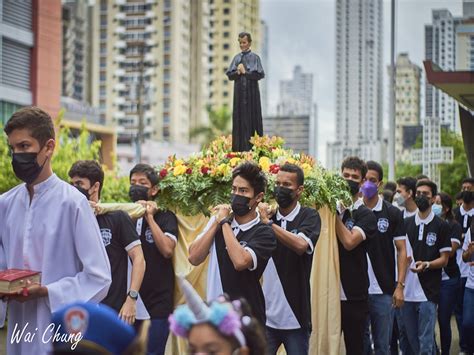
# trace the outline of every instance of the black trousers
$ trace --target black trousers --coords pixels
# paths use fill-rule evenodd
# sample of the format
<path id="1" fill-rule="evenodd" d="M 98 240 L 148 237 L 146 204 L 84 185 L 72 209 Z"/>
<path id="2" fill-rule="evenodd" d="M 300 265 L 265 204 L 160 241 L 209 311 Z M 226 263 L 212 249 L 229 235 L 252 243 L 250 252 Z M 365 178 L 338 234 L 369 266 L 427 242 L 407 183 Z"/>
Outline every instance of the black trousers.
<path id="1" fill-rule="evenodd" d="M 341 301 L 341 324 L 344 340 L 347 355 L 362 355 L 364 350 L 364 336 L 367 318 L 369 313 L 368 304 L 368 300 L 362 301 Z"/>

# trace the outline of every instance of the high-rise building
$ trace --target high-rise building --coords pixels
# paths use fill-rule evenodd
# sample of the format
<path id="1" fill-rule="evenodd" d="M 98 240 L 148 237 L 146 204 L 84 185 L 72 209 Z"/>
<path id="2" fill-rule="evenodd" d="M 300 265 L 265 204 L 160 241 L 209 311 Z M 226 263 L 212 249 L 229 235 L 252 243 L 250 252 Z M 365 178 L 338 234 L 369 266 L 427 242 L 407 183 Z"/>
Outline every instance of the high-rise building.
<path id="1" fill-rule="evenodd" d="M 286 80 L 280 80 L 280 86 L 279 101 L 277 107 L 277 117 L 272 117 L 270 120 L 264 119 L 264 134 L 281 135 L 290 137 L 286 139 L 289 147 L 302 150 L 314 156 L 317 156 L 317 127 L 316 123 L 317 111 L 317 106 L 313 102 L 313 74 L 303 72 L 300 65 L 294 67 L 292 79 Z M 307 124 L 304 132 L 293 134 L 294 128 L 289 128 L 294 123 L 300 122 L 299 127 L 300 129 L 303 118 Z M 280 129 L 286 119 L 287 121 L 289 132 L 274 130 L 275 125 L 277 122 Z M 296 141 L 300 138 L 298 134 L 307 137 L 299 143 Z"/>
<path id="2" fill-rule="evenodd" d="M 396 67 L 395 90 L 396 101 L 395 104 L 395 158 L 397 161 L 409 159 L 409 147 L 404 146 L 405 139 L 404 138 L 405 127 L 410 126 L 420 126 L 420 84 L 421 68 L 411 62 L 407 53 L 400 53 L 397 58 L 395 66 Z"/>
<path id="3" fill-rule="evenodd" d="M 433 10 L 432 15 L 432 24 L 425 25 L 425 59 L 430 60 L 441 68 L 446 71 L 454 70 L 456 63 L 456 28 L 462 19 L 453 17 L 449 10 L 445 9 Z M 455 100 L 438 89 L 435 88 L 427 82 L 425 89 L 425 106 L 426 116 L 431 117 L 439 117 L 442 125 L 446 125 L 451 130 L 460 131 L 459 121 L 456 114 L 456 107 Z"/>
<path id="4" fill-rule="evenodd" d="M 298 115 L 286 115 L 268 116 L 264 118 L 264 131 L 266 135 L 273 136 L 281 136 L 285 141 L 284 147 L 291 149 L 295 152 L 298 153 L 302 152 L 314 156 L 315 142 L 314 135 L 311 134 L 314 124 L 314 117 L 312 117 L 308 114 L 302 114 Z"/>
<path id="5" fill-rule="evenodd" d="M 463 17 L 466 18 L 474 17 L 474 0 L 463 0 Z"/>
<path id="6" fill-rule="evenodd" d="M 261 31 L 260 29 L 261 36 L 260 56 L 265 73 L 265 78 L 259 81 L 259 85 L 261 96 L 261 100 L 262 116 L 265 117 L 268 115 L 268 84 L 269 80 L 268 76 L 269 72 L 269 31 L 268 26 L 266 22 L 262 20 L 261 23 Z"/>
<path id="7" fill-rule="evenodd" d="M 46 1 L 34 0 L 24 0 L 22 1 L 0 1 L 0 123 L 5 123 L 15 111 L 24 106 L 35 105 L 39 106 L 48 112 L 54 117 L 59 112 L 60 106 L 61 72 L 61 0 Z"/>
<path id="8" fill-rule="evenodd" d="M 327 155 L 327 165 L 331 170 L 339 167 L 343 158 L 350 155 L 357 155 L 364 159 L 371 159 L 379 161 L 382 159 L 382 131 L 383 95 L 383 0 L 370 1 L 358 0 L 336 0 L 336 141 L 328 144 Z"/>
<path id="9" fill-rule="evenodd" d="M 201 81 L 194 81 L 196 73 L 191 73 L 191 67 L 207 61 L 203 57 L 208 53 L 206 33 L 209 23 L 207 19 L 209 15 L 206 1 L 168 0 L 163 1 L 147 0 L 140 2 L 129 0 L 97 0 L 94 6 L 93 19 L 93 90 L 93 104 L 101 108 L 104 119 L 110 124 L 118 124 L 118 143 L 130 144 L 136 140 L 141 125 L 143 138 L 184 143 L 189 142 L 189 131 L 193 120 L 202 120 L 203 109 L 199 108 L 191 109 L 192 104 L 202 100 L 201 95 L 193 95 L 192 90 L 200 90 L 206 85 Z"/>
<path id="10" fill-rule="evenodd" d="M 293 68 L 293 78 L 286 80 L 280 80 L 280 95 L 279 102 L 277 106 L 277 111 L 279 116 L 290 115 L 306 115 L 311 113 L 313 106 L 313 73 L 303 73 L 301 66 L 298 65 Z"/>
<path id="11" fill-rule="evenodd" d="M 191 56 L 193 59 L 190 63 L 190 81 L 191 85 L 190 92 L 190 128 L 192 129 L 204 125 L 208 122 L 208 116 L 206 107 L 209 103 L 209 96 L 210 92 L 209 88 L 210 76 L 209 72 L 210 66 L 209 57 L 209 46 L 211 45 L 210 10 L 209 0 L 197 0 L 191 2 Z"/>
<path id="12" fill-rule="evenodd" d="M 456 31 L 456 62 L 455 69 L 462 71 L 474 71 L 474 18 L 470 18 L 462 21 L 462 23 L 457 26 Z"/>
<path id="13" fill-rule="evenodd" d="M 238 34 L 245 31 L 251 34 L 253 40 L 251 48 L 258 54 L 261 47 L 259 40 L 261 38 L 260 31 L 259 0 L 210 0 L 211 30 L 211 44 L 209 49 L 211 54 L 210 82 L 210 100 L 212 107 L 217 108 L 225 106 L 232 108 L 233 100 L 233 82 L 229 81 L 225 73 L 234 56 L 240 52 L 238 40 Z"/>
<path id="14" fill-rule="evenodd" d="M 62 95 L 66 97 L 73 98 L 79 101 L 83 101 L 87 102 L 90 100 L 89 53 L 90 49 L 89 42 L 90 44 L 89 7 L 88 0 L 64 0 L 62 7 L 62 55 L 63 59 L 62 72 Z"/>

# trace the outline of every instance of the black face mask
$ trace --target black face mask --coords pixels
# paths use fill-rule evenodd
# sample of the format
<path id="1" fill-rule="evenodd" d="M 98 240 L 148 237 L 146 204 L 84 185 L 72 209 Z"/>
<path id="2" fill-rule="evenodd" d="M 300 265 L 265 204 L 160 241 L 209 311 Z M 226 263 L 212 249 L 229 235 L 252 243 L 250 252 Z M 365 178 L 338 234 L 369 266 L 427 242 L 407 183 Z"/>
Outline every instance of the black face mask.
<path id="1" fill-rule="evenodd" d="M 131 185 L 129 191 L 129 195 L 130 199 L 134 202 L 136 202 L 140 200 L 148 200 L 148 194 L 149 188 L 145 186 L 137 185 Z"/>
<path id="2" fill-rule="evenodd" d="M 274 190 L 274 195 L 279 207 L 284 208 L 286 208 L 290 206 L 294 201 L 296 197 L 296 195 L 295 191 L 289 188 L 281 186 L 277 186 Z"/>
<path id="3" fill-rule="evenodd" d="M 417 206 L 419 210 L 419 211 L 424 212 L 430 207 L 430 203 L 428 198 L 427 197 L 423 195 L 420 195 L 415 197 L 415 203 Z"/>
<path id="4" fill-rule="evenodd" d="M 16 176 L 27 184 L 31 184 L 37 179 L 41 172 L 48 158 L 46 158 L 42 166 L 38 165 L 37 159 L 38 153 L 12 153 L 12 164 L 13 170 Z"/>
<path id="5" fill-rule="evenodd" d="M 231 204 L 232 210 L 235 215 L 240 217 L 244 216 L 250 212 L 251 208 L 249 205 L 251 199 L 248 197 L 243 196 L 234 194 L 232 194 L 231 197 Z"/>
<path id="6" fill-rule="evenodd" d="M 85 189 L 79 186 L 74 185 L 75 188 L 84 195 L 87 199 L 88 200 L 90 199 L 90 195 L 87 189 Z"/>
<path id="7" fill-rule="evenodd" d="M 350 192 L 352 196 L 356 195 L 359 192 L 360 188 L 359 182 L 353 181 L 355 180 L 347 179 L 346 180 L 346 181 L 350 189 Z"/>
<path id="8" fill-rule="evenodd" d="M 472 191 L 468 191 L 466 190 L 462 192 L 462 199 L 464 203 L 469 204 L 474 200 L 474 192 Z"/>

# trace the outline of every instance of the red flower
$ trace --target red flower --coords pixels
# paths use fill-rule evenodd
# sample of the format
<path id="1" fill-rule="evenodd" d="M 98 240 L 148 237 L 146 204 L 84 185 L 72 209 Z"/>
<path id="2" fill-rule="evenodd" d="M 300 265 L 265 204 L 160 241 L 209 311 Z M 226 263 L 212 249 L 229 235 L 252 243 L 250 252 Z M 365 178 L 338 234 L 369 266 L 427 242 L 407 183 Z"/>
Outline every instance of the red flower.
<path id="1" fill-rule="evenodd" d="M 162 178 L 162 179 L 166 177 L 168 173 L 168 170 L 166 169 L 162 169 L 159 174 L 160 178 Z"/>
<path id="2" fill-rule="evenodd" d="M 188 168 L 186 171 L 186 174 L 192 174 L 192 168 Z"/>
<path id="3" fill-rule="evenodd" d="M 231 153 L 227 153 L 226 155 L 226 159 L 227 158 L 231 159 L 237 156 L 236 154 Z"/>
<path id="4" fill-rule="evenodd" d="M 210 168 L 204 166 L 202 167 L 201 168 L 201 173 L 204 175 L 208 174 L 208 173 L 210 169 Z"/>
<path id="5" fill-rule="evenodd" d="M 269 169 L 272 174 L 277 174 L 279 172 L 280 168 L 281 167 L 277 164 L 272 164 Z"/>

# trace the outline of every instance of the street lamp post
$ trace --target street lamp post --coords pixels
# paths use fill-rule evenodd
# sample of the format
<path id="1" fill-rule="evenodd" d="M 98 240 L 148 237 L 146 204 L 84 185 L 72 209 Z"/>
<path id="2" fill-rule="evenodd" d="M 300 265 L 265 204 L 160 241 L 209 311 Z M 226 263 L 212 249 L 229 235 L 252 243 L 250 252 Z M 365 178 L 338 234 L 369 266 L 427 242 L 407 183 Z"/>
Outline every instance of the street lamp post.
<path id="1" fill-rule="evenodd" d="M 391 182 L 395 180 L 395 110 L 396 96 L 395 89 L 396 79 L 395 56 L 395 0 L 391 0 L 391 46 L 390 61 L 391 61 L 390 68 L 390 104 L 389 123 L 388 146 L 388 178 Z"/>

